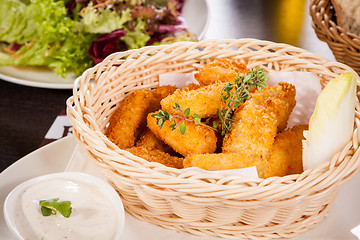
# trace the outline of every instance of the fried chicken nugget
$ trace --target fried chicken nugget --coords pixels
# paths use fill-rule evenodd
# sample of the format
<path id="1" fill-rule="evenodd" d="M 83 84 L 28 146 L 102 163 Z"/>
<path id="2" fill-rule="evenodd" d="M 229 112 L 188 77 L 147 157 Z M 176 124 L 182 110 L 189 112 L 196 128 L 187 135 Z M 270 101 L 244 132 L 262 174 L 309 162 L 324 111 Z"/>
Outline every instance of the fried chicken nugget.
<path id="1" fill-rule="evenodd" d="M 156 123 L 156 119 L 150 115 L 155 113 L 149 113 L 147 119 L 147 125 L 150 130 L 160 139 L 170 146 L 177 152 L 184 156 L 191 154 L 208 153 L 213 153 L 216 149 L 217 139 L 213 130 L 206 126 L 198 125 L 191 121 L 185 121 L 186 131 L 183 136 L 179 130 L 179 129 L 172 130 L 170 126 L 174 121 L 165 121 L 161 129 Z M 178 123 L 182 120 L 179 119 L 173 119 Z"/>
<path id="2" fill-rule="evenodd" d="M 159 87 L 154 90 L 154 95 L 157 101 L 160 103 L 161 100 L 166 97 L 174 93 L 178 88 L 176 86 L 168 85 L 164 85 Z M 156 110 L 158 110 L 157 108 Z"/>
<path id="3" fill-rule="evenodd" d="M 217 82 L 232 82 L 238 75 L 242 76 L 249 71 L 245 64 L 238 62 L 240 61 L 225 59 L 219 59 L 205 65 L 202 68 L 198 69 L 198 71 L 194 76 L 197 81 L 202 85 L 208 85 L 213 84 Z"/>
<path id="4" fill-rule="evenodd" d="M 246 150 L 236 153 L 230 153 L 208 154 L 194 154 L 185 157 L 184 162 L 184 168 L 191 167 L 198 167 L 203 169 L 212 171 L 215 170 L 221 170 L 236 169 L 256 166 L 259 178 L 264 178 L 265 172 L 268 171 L 268 163 L 262 157 L 260 153 L 250 151 L 245 149 Z"/>
<path id="5" fill-rule="evenodd" d="M 269 167 L 265 173 L 265 177 L 277 176 L 281 177 L 286 175 L 295 174 L 299 174 L 303 172 L 302 157 L 302 149 L 303 131 L 308 129 L 308 125 L 297 125 L 292 128 L 284 131 L 280 133 L 276 136 L 269 160 L 268 159 Z"/>
<path id="6" fill-rule="evenodd" d="M 148 90 L 140 90 L 132 93 L 123 101 L 119 108 L 115 111 L 114 115 L 110 118 L 109 125 L 106 134 L 110 141 L 114 143 L 120 148 L 126 148 L 134 146 L 136 140 L 139 134 L 138 130 L 141 124 L 145 120 L 150 108 L 154 101 L 154 96 L 152 91 Z"/>
<path id="7" fill-rule="evenodd" d="M 188 85 L 183 87 L 182 90 L 183 91 L 188 91 L 197 89 L 203 86 L 201 86 L 201 85 L 193 83 L 191 83 Z"/>
<path id="8" fill-rule="evenodd" d="M 134 155 L 142 158 L 150 162 L 158 162 L 166 166 L 180 169 L 183 168 L 183 158 L 180 158 L 175 156 L 171 156 L 167 153 L 165 153 L 157 149 L 153 149 L 145 147 L 132 147 L 127 149 L 125 149 Z"/>
<path id="9" fill-rule="evenodd" d="M 268 109 L 278 122 L 278 132 L 282 131 L 286 128 L 288 119 L 292 111 L 296 104 L 295 96 L 296 94 L 296 90 L 294 85 L 287 83 L 281 82 L 278 86 L 268 87 L 270 88 L 265 88 L 260 91 L 256 91 L 255 93 L 251 94 L 251 99 L 246 102 L 246 104 L 250 104 L 259 105 L 263 106 Z"/>
<path id="10" fill-rule="evenodd" d="M 161 108 L 167 111 L 173 115 L 177 115 L 178 111 L 173 109 L 174 103 L 178 103 L 183 110 L 190 108 L 190 116 L 193 116 L 194 113 L 196 113 L 202 118 L 213 116 L 217 116 L 217 109 L 221 109 L 221 93 L 225 83 L 217 83 L 203 87 L 193 90 L 186 91 L 182 90 L 177 90 L 172 94 L 162 100 L 161 101 Z"/>
<path id="11" fill-rule="evenodd" d="M 146 126 L 146 117 L 148 113 L 160 109 L 160 101 L 165 97 L 174 92 L 177 88 L 173 86 L 162 86 L 153 91 L 149 90 L 139 90 L 132 93 L 124 100 L 114 114 L 110 119 L 108 128 L 106 134 L 108 138 L 120 148 L 126 148 L 134 146 L 135 142 L 140 134 L 141 126 Z"/>
<path id="12" fill-rule="evenodd" d="M 160 101 L 164 98 L 172 94 L 178 89 L 176 86 L 169 85 L 165 85 L 159 87 L 154 90 L 153 89 L 154 98 L 153 102 L 150 107 L 149 112 L 153 112 L 158 110 L 161 108 Z"/>
<path id="13" fill-rule="evenodd" d="M 169 146 L 162 141 L 153 134 L 153 132 L 148 129 L 146 129 L 141 135 L 139 139 L 136 143 L 136 146 L 139 147 L 146 147 L 152 149 L 156 149 L 166 153 L 173 154 L 174 154 L 174 150 Z"/>
<path id="14" fill-rule="evenodd" d="M 229 132 L 225 136 L 223 142 L 223 153 L 237 153 L 245 151 L 249 151 L 255 154 L 260 154 L 262 159 L 265 160 L 269 158 L 272 147 L 277 131 L 276 119 L 269 112 L 265 107 L 257 105 L 249 104 L 235 110 L 233 119 L 234 121 Z"/>

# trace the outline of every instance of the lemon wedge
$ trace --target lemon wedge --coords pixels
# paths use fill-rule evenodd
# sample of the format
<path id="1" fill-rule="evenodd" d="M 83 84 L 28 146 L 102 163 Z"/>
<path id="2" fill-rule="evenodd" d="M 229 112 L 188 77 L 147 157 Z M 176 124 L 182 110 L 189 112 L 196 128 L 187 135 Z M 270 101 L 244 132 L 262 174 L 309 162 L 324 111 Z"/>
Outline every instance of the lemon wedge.
<path id="1" fill-rule="evenodd" d="M 315 168 L 324 162 L 328 161 L 348 143 L 352 136 L 354 126 L 356 91 L 356 77 L 354 73 L 349 72 L 345 72 L 329 82 L 320 94 L 317 99 L 314 112 L 311 117 L 309 123 L 309 130 L 304 132 L 305 141 L 303 139 L 303 164 L 304 170 Z"/>

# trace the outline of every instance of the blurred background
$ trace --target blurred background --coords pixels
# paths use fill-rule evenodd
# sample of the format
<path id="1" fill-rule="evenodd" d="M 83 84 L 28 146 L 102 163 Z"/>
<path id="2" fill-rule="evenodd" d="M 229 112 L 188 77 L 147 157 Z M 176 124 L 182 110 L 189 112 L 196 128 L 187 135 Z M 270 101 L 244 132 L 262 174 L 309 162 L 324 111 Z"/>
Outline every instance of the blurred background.
<path id="1" fill-rule="evenodd" d="M 302 48 L 335 62 L 335 58 L 327 44 L 318 39 L 311 25 L 311 18 L 309 14 L 309 0 L 207 0 L 209 13 L 208 23 L 208 27 L 204 35 L 204 39 L 223 38 L 254 38 L 288 44 Z"/>

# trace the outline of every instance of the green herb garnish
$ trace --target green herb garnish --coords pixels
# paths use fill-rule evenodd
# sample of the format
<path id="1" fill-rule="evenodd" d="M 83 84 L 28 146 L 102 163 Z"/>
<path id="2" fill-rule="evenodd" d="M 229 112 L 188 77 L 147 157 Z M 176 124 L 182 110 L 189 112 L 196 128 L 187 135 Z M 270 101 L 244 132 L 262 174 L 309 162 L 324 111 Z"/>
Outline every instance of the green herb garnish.
<path id="1" fill-rule="evenodd" d="M 182 135 L 184 135 L 186 131 L 186 128 L 185 121 L 193 122 L 198 125 L 202 125 L 208 127 L 210 127 L 208 125 L 201 123 L 201 119 L 199 115 L 195 113 L 193 115 L 193 119 L 186 118 L 190 116 L 190 108 L 188 108 L 183 111 L 178 103 L 174 103 L 176 104 L 172 107 L 176 110 L 179 111 L 180 115 L 171 115 L 165 110 L 160 110 L 158 113 L 150 115 L 155 118 L 156 118 L 158 127 L 162 128 L 165 121 L 172 121 L 173 119 L 173 123 L 169 126 L 172 130 L 175 130 L 178 126 Z M 176 118 L 182 120 L 178 123 L 176 122 Z"/>
<path id="2" fill-rule="evenodd" d="M 221 131 L 222 137 L 230 130 L 233 115 L 234 109 L 244 102 L 249 98 L 251 89 L 255 88 L 260 91 L 261 89 L 266 88 L 266 82 L 268 78 L 264 69 L 258 67 L 253 69 L 246 74 L 242 77 L 239 76 L 235 78 L 234 83 L 226 83 L 222 90 L 221 97 L 221 109 L 217 109 L 217 111 L 221 125 Z M 161 110 L 156 114 L 154 114 L 151 116 L 157 119 L 157 124 L 161 129 L 165 121 L 169 121 L 173 120 L 175 122 L 169 126 L 174 130 L 178 127 L 182 135 L 185 133 L 186 129 L 185 121 L 192 121 L 196 124 L 203 125 L 216 130 L 218 129 L 217 123 L 214 120 L 213 124 L 213 128 L 205 124 L 201 123 L 201 118 L 198 114 L 194 113 L 192 119 L 187 118 L 190 113 L 190 108 L 188 108 L 183 111 L 178 103 L 175 103 L 174 109 L 180 112 L 180 116 L 176 115 L 171 115 L 165 110 Z M 178 118 L 182 120 L 178 123 L 172 118 Z"/>
<path id="3" fill-rule="evenodd" d="M 70 216 L 72 212 L 71 202 L 69 201 L 64 201 L 58 202 L 59 198 L 53 198 L 55 199 L 45 200 L 41 200 L 40 199 L 39 204 L 41 207 L 41 211 L 43 216 L 48 216 L 57 214 L 57 212 L 58 212 L 67 218 L 70 217 Z"/>
<path id="4" fill-rule="evenodd" d="M 236 77 L 234 83 L 226 83 L 222 90 L 221 99 L 221 110 L 217 108 L 217 112 L 222 126 L 222 137 L 230 130 L 231 126 L 232 118 L 234 109 L 240 105 L 240 103 L 244 103 L 249 98 L 251 89 L 255 88 L 260 91 L 261 89 L 266 88 L 266 82 L 268 79 L 264 70 L 258 67 L 253 69 L 242 77 Z"/>

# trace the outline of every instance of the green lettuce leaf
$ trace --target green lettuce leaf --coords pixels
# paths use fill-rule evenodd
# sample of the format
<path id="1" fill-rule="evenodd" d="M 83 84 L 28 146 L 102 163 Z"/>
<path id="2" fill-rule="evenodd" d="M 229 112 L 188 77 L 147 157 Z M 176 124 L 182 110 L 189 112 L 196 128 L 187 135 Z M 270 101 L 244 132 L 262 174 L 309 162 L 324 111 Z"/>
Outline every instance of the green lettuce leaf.
<path id="1" fill-rule="evenodd" d="M 67 16 L 67 12 L 63 1 L 43 0 L 33 0 L 27 5 L 20 1 L 16 0 L 0 0 L 1 8 L 0 12 L 7 12 L 6 17 L 0 19 L 0 41 L 11 43 L 25 44 L 16 52 L 12 55 L 4 54 L 0 56 L 2 60 L 1 65 L 34 66 L 43 66 L 48 67 L 64 77 L 69 72 L 80 74 L 94 63 L 88 55 L 88 50 L 96 35 L 92 34 L 91 35 L 80 33 L 79 24 Z"/>
<path id="2" fill-rule="evenodd" d="M 65 76 L 68 71 L 72 72 L 77 75 L 81 75 L 85 70 L 93 66 L 94 62 L 93 61 L 88 53 L 89 48 L 96 37 L 95 35 L 81 34 L 80 33 L 76 35 L 70 35 L 64 42 L 58 50 L 58 51 L 51 55 L 47 58 L 48 66 L 56 72 L 61 74 L 61 75 Z"/>
<path id="3" fill-rule="evenodd" d="M 104 7 L 95 9 L 92 8 L 92 3 L 88 4 L 90 5 L 79 15 L 82 17 L 81 22 L 83 25 L 84 31 L 90 33 L 109 33 L 115 30 L 124 28 L 125 23 L 132 20 L 130 9 L 125 10 L 121 11 L 121 14 L 115 11 L 111 11 L 110 9 Z"/>
<path id="4" fill-rule="evenodd" d="M 126 35 L 120 38 L 126 45 L 129 49 L 135 49 L 139 48 L 144 47 L 150 38 L 150 37 L 145 31 L 146 26 L 146 22 L 143 19 L 139 18 L 135 20 L 134 25 L 134 31 L 130 31 L 129 29 L 125 28 L 127 32 L 127 34 Z"/>
<path id="5" fill-rule="evenodd" d="M 9 32 L 15 27 L 16 28 L 14 32 L 18 33 L 18 32 L 17 28 L 21 29 L 23 26 L 25 22 L 21 23 L 22 20 L 21 15 L 23 15 L 24 10 L 26 5 L 24 3 L 17 1 L 0 0 L 0 17 L 1 15 L 0 22 L 0 41 L 8 41 L 7 38 L 11 39 L 12 38 L 15 36 Z M 11 9 L 16 9 L 16 11 L 12 11 Z"/>

